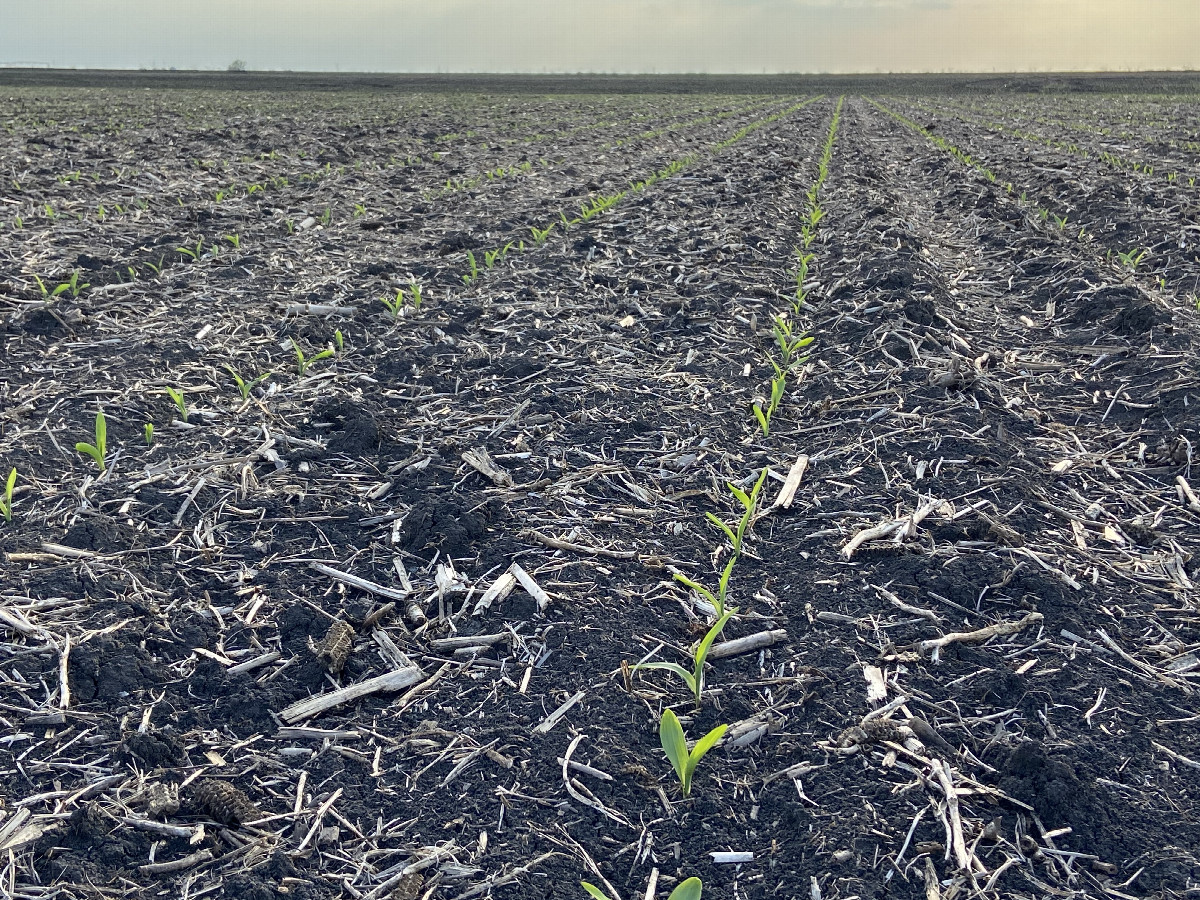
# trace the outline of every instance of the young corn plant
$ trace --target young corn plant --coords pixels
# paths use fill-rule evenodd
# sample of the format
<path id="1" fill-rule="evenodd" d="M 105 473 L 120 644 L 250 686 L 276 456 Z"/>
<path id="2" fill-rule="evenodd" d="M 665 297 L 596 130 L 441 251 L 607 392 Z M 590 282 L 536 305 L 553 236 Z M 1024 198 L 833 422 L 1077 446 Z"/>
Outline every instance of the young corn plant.
<path id="1" fill-rule="evenodd" d="M 801 354 L 802 350 L 813 342 L 813 338 L 805 332 L 796 333 L 793 323 L 784 315 L 776 315 L 773 320 L 773 334 L 783 359 L 783 364 L 779 368 L 789 373 L 808 360 L 807 354 Z"/>
<path id="2" fill-rule="evenodd" d="M 58 285 L 50 290 L 39 276 L 33 275 L 34 279 L 38 285 L 43 301 L 49 302 L 61 294 L 69 290 L 69 285 L 65 282 Z"/>
<path id="3" fill-rule="evenodd" d="M 297 360 L 299 377 L 303 377 L 308 369 L 315 363 L 321 360 L 334 356 L 334 350 L 327 348 L 322 350 L 311 357 L 307 357 L 299 346 L 293 340 L 293 347 Z"/>
<path id="4" fill-rule="evenodd" d="M 696 877 L 690 877 L 676 886 L 669 896 L 667 900 L 701 900 L 702 894 L 702 880 Z M 595 900 L 611 900 L 602 890 L 585 881 L 580 884 L 586 892 Z"/>
<path id="5" fill-rule="evenodd" d="M 770 437 L 770 422 L 782 401 L 786 386 L 786 374 L 775 361 L 771 360 L 777 371 L 771 382 L 771 392 L 764 405 L 760 400 L 755 400 L 752 405 L 752 411 L 759 425 L 764 437 Z"/>
<path id="6" fill-rule="evenodd" d="M 244 401 L 248 399 L 253 388 L 270 378 L 273 373 L 269 372 L 261 374 L 248 382 L 241 377 L 238 372 L 228 365 L 225 365 L 226 369 L 234 380 L 242 400 Z"/>
<path id="7" fill-rule="evenodd" d="M 2 500 L 0 498 L 0 513 L 8 524 L 12 522 L 12 514 L 13 502 L 12 498 L 15 485 L 17 478 L 17 470 L 14 466 L 10 472 L 5 483 Z"/>
<path id="8" fill-rule="evenodd" d="M 478 280 L 479 274 L 479 270 L 475 256 L 472 251 L 468 250 L 467 255 L 469 268 L 469 272 L 461 277 L 465 285 L 469 285 Z"/>
<path id="9" fill-rule="evenodd" d="M 188 414 L 183 390 L 170 387 L 166 387 L 165 391 L 174 403 L 179 412 L 181 420 L 186 424 L 188 421 Z"/>
<path id="10" fill-rule="evenodd" d="M 689 750 L 685 734 L 676 714 L 669 708 L 663 711 L 660 723 L 660 743 L 680 781 L 683 798 L 687 798 L 690 794 L 694 774 L 700 760 L 711 750 L 724 734 L 728 726 L 723 724 L 718 726 L 696 741 L 693 747 Z"/>
<path id="11" fill-rule="evenodd" d="M 728 525 L 716 515 L 710 512 L 706 513 L 706 517 L 722 531 L 730 541 L 735 555 L 741 554 L 745 534 L 752 520 L 757 507 L 759 494 L 767 476 L 768 470 L 765 466 L 749 494 L 730 482 L 726 484 L 743 508 L 743 513 L 738 523 L 736 530 Z"/>
<path id="12" fill-rule="evenodd" d="M 90 456 L 97 464 L 102 473 L 106 470 L 105 460 L 107 447 L 106 442 L 106 421 L 102 412 L 98 412 L 95 420 L 94 431 L 94 443 L 79 442 L 75 445 L 77 452 Z"/>
<path id="13" fill-rule="evenodd" d="M 719 579 L 716 594 L 699 583 L 678 572 L 674 573 L 674 579 L 695 591 L 707 600 L 713 607 L 718 618 L 725 616 L 729 582 L 738 557 L 735 555 L 730 557 Z"/>
<path id="14" fill-rule="evenodd" d="M 398 319 L 402 314 L 405 304 L 403 287 L 397 290 L 395 298 L 391 300 L 385 293 L 380 299 L 394 320 Z"/>
<path id="15" fill-rule="evenodd" d="M 534 226 L 530 227 L 535 246 L 540 248 L 547 240 L 549 235 L 553 230 L 557 226 L 553 223 L 544 229 L 539 229 Z"/>
<path id="16" fill-rule="evenodd" d="M 145 423 L 143 431 L 145 443 L 148 447 L 153 444 L 154 436 L 154 427 L 152 423 Z"/>
<path id="17" fill-rule="evenodd" d="M 634 665 L 631 670 L 647 669 L 667 671 L 681 678 L 691 693 L 698 709 L 701 704 L 705 684 L 704 673 L 704 666 L 713 643 L 736 612 L 736 609 L 730 608 L 724 611 L 698 644 L 693 657 L 693 671 L 689 671 L 677 663 L 664 661 L 655 661 Z"/>
<path id="18" fill-rule="evenodd" d="M 1117 255 L 1123 265 L 1128 268 L 1131 272 L 1135 272 L 1139 264 L 1149 252 L 1149 249 L 1138 249 L 1136 247 L 1126 252 L 1117 251 Z"/>

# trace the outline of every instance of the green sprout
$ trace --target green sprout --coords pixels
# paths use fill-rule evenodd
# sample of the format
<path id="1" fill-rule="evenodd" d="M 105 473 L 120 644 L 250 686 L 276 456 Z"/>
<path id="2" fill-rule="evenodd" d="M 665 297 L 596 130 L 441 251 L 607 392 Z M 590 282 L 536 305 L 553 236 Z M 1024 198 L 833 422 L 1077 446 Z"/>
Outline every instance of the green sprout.
<path id="1" fill-rule="evenodd" d="M 1139 249 L 1135 247 L 1127 252 L 1117 251 L 1117 255 L 1123 265 L 1127 267 L 1131 272 L 1136 271 L 1137 267 L 1144 258 L 1149 253 L 1149 249 Z"/>
<path id="2" fill-rule="evenodd" d="M 699 583 L 678 572 L 674 572 L 674 579 L 700 594 L 710 602 L 714 609 L 718 618 L 723 617 L 726 609 L 725 604 L 727 597 L 729 580 L 738 558 L 736 555 L 729 558 L 718 582 L 718 588 L 715 594 Z"/>
<path id="3" fill-rule="evenodd" d="M 693 776 L 700 759 L 710 751 L 724 734 L 728 726 L 723 724 L 718 726 L 696 741 L 694 747 L 689 751 L 685 734 L 676 714 L 669 708 L 663 712 L 660 724 L 660 742 L 680 781 L 683 797 L 687 798 L 690 794 Z"/>
<path id="4" fill-rule="evenodd" d="M 152 423 L 145 423 L 143 431 L 144 435 L 144 439 L 147 446 L 151 446 L 153 444 L 154 436 L 154 427 Z"/>
<path id="5" fill-rule="evenodd" d="M 183 390 L 170 387 L 166 387 L 165 391 L 175 404 L 180 413 L 181 420 L 186 424 L 188 421 L 188 415 Z"/>
<path id="6" fill-rule="evenodd" d="M 421 286 L 415 282 L 410 283 L 410 294 L 412 301 L 414 311 L 420 311 L 423 301 Z"/>
<path id="7" fill-rule="evenodd" d="M 752 405 L 752 410 L 758 422 L 764 437 L 769 437 L 771 419 L 781 403 L 786 387 L 786 373 L 772 360 L 777 372 L 771 383 L 771 393 L 764 407 L 760 401 L 756 400 Z"/>
<path id="8" fill-rule="evenodd" d="M 340 329 L 335 329 L 334 339 L 337 350 L 337 354 L 340 355 L 344 353 L 344 340 L 343 335 Z"/>
<path id="9" fill-rule="evenodd" d="M 502 258 L 502 250 L 498 248 L 494 250 L 484 250 L 485 268 L 490 270 L 495 264 L 498 258 Z"/>
<path id="10" fill-rule="evenodd" d="M 366 209 L 365 205 L 356 203 L 354 209 L 353 217 L 358 218 L 362 217 L 366 215 Z"/>
<path id="11" fill-rule="evenodd" d="M 240 375 L 230 366 L 226 364 L 225 368 L 234 380 L 242 400 L 247 400 L 254 387 L 271 377 L 272 372 L 267 372 L 260 375 L 248 382 L 244 381 Z"/>
<path id="12" fill-rule="evenodd" d="M 224 235 L 224 239 L 232 244 L 235 250 L 240 248 L 240 234 L 236 233 Z"/>
<path id="13" fill-rule="evenodd" d="M 17 470 L 14 466 L 10 472 L 5 483 L 3 499 L 0 502 L 0 515 L 3 515 L 5 521 L 11 523 L 12 519 L 12 497 L 14 488 L 17 478 Z"/>
<path id="14" fill-rule="evenodd" d="M 303 377 L 310 366 L 316 362 L 322 359 L 328 358 L 334 355 L 334 350 L 326 348 L 315 354 L 310 358 L 306 357 L 300 347 L 293 341 L 293 346 L 297 359 L 299 376 Z"/>
<path id="15" fill-rule="evenodd" d="M 52 290 L 48 289 L 45 284 L 39 276 L 34 275 L 35 282 L 36 281 L 44 301 L 48 302 L 69 289 L 69 284 L 65 283 L 60 284 Z"/>
<path id="16" fill-rule="evenodd" d="M 183 246 L 175 248 L 177 253 L 178 252 L 185 256 L 189 257 L 194 261 L 198 261 L 203 252 L 203 237 L 197 241 L 195 248 L 183 247 Z"/>
<path id="17" fill-rule="evenodd" d="M 381 297 L 381 301 L 385 306 L 393 319 L 399 319 L 404 306 L 404 292 L 402 287 L 396 291 L 396 296 L 394 300 L 388 298 L 386 294 Z"/>
<path id="18" fill-rule="evenodd" d="M 807 361 L 808 356 L 799 354 L 802 349 L 812 343 L 814 339 L 803 332 L 796 334 L 793 323 L 784 315 L 776 315 L 773 320 L 773 334 L 783 358 L 782 370 L 788 372 Z"/>
<path id="19" fill-rule="evenodd" d="M 704 666 L 713 643 L 736 612 L 736 608 L 725 609 L 697 646 L 693 658 L 693 671 L 689 671 L 677 663 L 664 661 L 655 661 L 638 664 L 632 667 L 633 670 L 646 669 L 667 671 L 680 677 L 691 693 L 698 709 L 701 704 L 704 687 Z"/>
<path id="20" fill-rule="evenodd" d="M 77 452 L 90 456 L 97 464 L 102 473 L 106 470 L 105 458 L 106 454 L 106 421 L 102 412 L 98 412 L 95 420 L 94 433 L 94 444 L 79 442 L 75 445 Z"/>
<path id="21" fill-rule="evenodd" d="M 479 275 L 479 271 L 476 259 L 472 251 L 468 250 L 467 255 L 470 272 L 462 276 L 462 279 L 465 284 L 469 285 L 478 279 Z"/>
<path id="22" fill-rule="evenodd" d="M 547 241 L 549 235 L 556 226 L 553 223 L 544 229 L 539 229 L 533 225 L 530 228 L 534 241 L 535 246 L 540 247 Z"/>
<path id="23" fill-rule="evenodd" d="M 769 470 L 765 466 L 749 494 L 739 488 L 731 482 L 726 484 L 743 508 L 743 513 L 739 521 L 736 531 L 711 512 L 706 513 L 706 517 L 720 528 L 730 541 L 735 554 L 741 555 L 744 536 L 755 513 L 758 501 L 758 497 Z"/>
<path id="24" fill-rule="evenodd" d="M 702 880 L 696 877 L 690 877 L 678 885 L 671 893 L 668 900 L 700 900 L 702 893 Z M 596 900 L 609 900 L 606 894 L 598 888 L 585 881 L 580 884 L 590 896 Z"/>

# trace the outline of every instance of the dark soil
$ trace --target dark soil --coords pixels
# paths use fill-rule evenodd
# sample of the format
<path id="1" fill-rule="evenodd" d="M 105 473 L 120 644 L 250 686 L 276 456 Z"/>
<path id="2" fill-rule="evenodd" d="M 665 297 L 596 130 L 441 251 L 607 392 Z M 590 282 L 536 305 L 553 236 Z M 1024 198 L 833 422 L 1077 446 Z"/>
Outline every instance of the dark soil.
<path id="1" fill-rule="evenodd" d="M 1108 123 L 1127 100 L 1069 94 L 911 98 L 844 98 L 799 322 L 814 338 L 764 436 L 750 410 L 770 394 L 773 317 L 790 309 L 811 187 L 838 97 L 474 92 L 131 90 L 118 85 L 88 91 L 12 85 L 0 99 L 0 146 L 13 171 L 0 211 L 0 469 L 19 471 L 12 522 L 0 524 L 0 875 L 18 897 L 582 898 L 581 879 L 631 899 L 699 874 L 706 898 L 1189 897 L 1198 887 L 1200 505 L 1192 449 L 1200 445 L 1200 318 L 1188 299 L 1200 267 L 1190 245 L 1166 253 L 1168 235 L 1190 241 L 1184 188 L 1139 174 L 1133 189 L 1098 157 L 1027 146 L 976 120 Z M 671 673 L 628 668 L 649 658 L 686 663 L 712 612 L 675 574 L 715 587 L 732 549 L 706 512 L 736 526 L 742 510 L 728 484 L 750 490 L 764 466 L 770 471 L 728 590 L 737 613 L 718 641 L 699 708 Z M 691 739 L 728 724 L 685 799 L 657 736 L 665 708 L 677 711 Z M 416 684 L 368 691 L 313 716 L 294 704 L 414 667 Z M 1196 128 L 1195 100 L 1181 95 L 1146 106 L 1163 133 Z M 92 440 L 98 411 L 108 424 L 105 471 L 73 447 Z M 772 505 L 799 456 L 808 463 L 791 507 Z M 627 190 L 610 208 L 582 220 L 581 206 Z M 1072 213 L 1069 228 L 1039 214 L 1049 200 Z M 1153 251 L 1132 269 L 1113 255 L 1136 245 Z M 855 534 L 886 522 L 897 528 L 854 549 Z M 731 655 L 721 642 L 757 636 L 764 643 Z M 493 596 L 505 573 L 533 581 Z M 713 862 L 728 851 L 754 854 L 738 865 Z M 165 389 L 183 390 L 186 418 Z"/>

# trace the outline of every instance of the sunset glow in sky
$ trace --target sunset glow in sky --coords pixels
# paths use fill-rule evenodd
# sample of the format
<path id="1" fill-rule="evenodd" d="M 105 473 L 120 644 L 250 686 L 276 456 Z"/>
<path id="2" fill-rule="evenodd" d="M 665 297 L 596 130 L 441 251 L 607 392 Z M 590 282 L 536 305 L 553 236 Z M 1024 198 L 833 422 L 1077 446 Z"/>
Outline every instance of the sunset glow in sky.
<path id="1" fill-rule="evenodd" d="M 90 68 L 138 68 L 223 69 L 236 58 L 252 69 L 399 72 L 822 72 L 1200 69 L 1200 0 L 881 0 L 425 0 L 207 0 L 203 3 L 149 0 L 0 0 L 0 64 Z"/>

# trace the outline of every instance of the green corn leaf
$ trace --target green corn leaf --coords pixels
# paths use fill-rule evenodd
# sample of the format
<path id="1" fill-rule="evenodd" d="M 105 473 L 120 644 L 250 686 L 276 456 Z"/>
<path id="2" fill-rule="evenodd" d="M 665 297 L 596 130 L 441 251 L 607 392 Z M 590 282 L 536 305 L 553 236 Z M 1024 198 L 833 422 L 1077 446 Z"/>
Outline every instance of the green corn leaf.
<path id="1" fill-rule="evenodd" d="M 757 403 L 752 406 L 753 412 L 761 428 L 764 437 L 769 437 L 769 420 Z"/>
<path id="2" fill-rule="evenodd" d="M 696 877 L 690 877 L 676 887 L 669 896 L 668 900 L 701 900 L 702 890 L 702 883 L 700 879 Z"/>
<path id="3" fill-rule="evenodd" d="M 589 895 L 597 900 L 609 900 L 606 894 L 598 888 L 585 881 L 580 883 L 581 885 Z"/>
<path id="4" fill-rule="evenodd" d="M 669 671 L 683 679 L 689 690 L 695 696 L 697 693 L 697 684 L 693 675 L 681 666 L 672 662 L 656 661 L 632 666 L 632 670 L 647 669 Z"/>
<path id="5" fill-rule="evenodd" d="M 685 797 L 690 793 L 690 775 L 688 771 L 688 750 L 684 733 L 681 725 L 675 713 L 669 709 L 665 709 L 660 722 L 660 743 L 667 757 L 680 780 Z"/>
<path id="6" fill-rule="evenodd" d="M 706 517 L 711 521 L 718 526 L 734 545 L 736 550 L 738 548 L 736 535 L 732 529 L 717 516 L 710 512 L 706 512 Z"/>

